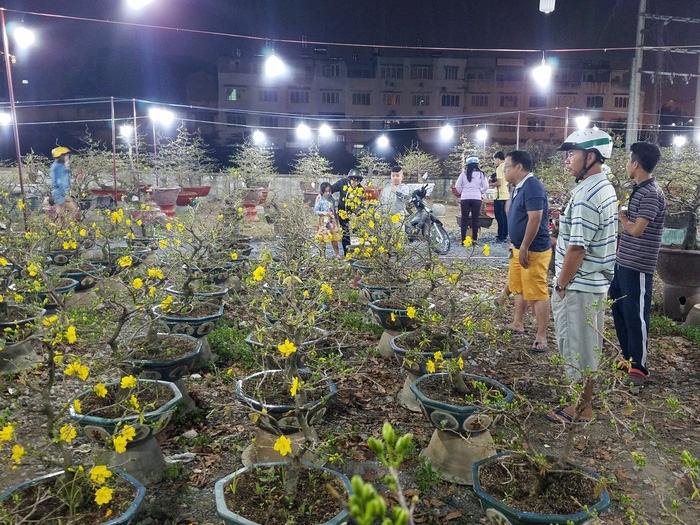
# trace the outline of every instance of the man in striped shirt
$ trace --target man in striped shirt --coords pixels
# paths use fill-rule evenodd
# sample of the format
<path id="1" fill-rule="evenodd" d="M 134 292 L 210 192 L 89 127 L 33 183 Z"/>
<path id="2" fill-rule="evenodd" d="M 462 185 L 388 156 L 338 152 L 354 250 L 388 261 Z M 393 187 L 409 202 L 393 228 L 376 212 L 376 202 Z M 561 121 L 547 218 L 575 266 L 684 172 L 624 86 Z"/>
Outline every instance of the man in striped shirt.
<path id="1" fill-rule="evenodd" d="M 570 135 L 558 150 L 566 151 L 565 166 L 579 184 L 572 192 L 569 203 L 560 217 L 560 225 L 555 254 L 555 288 L 551 300 L 558 346 L 566 364 L 566 374 L 571 381 L 579 380 L 586 370 L 596 371 L 603 342 L 604 300 L 613 277 L 615 259 L 618 206 L 614 188 L 602 170 L 602 163 L 612 154 L 612 140 L 608 134 L 598 129 L 583 129 Z M 593 384 L 589 381 L 583 395 L 584 408 L 579 421 L 589 420 L 592 415 L 591 403 Z M 569 406 L 548 415 L 552 421 L 571 422 L 574 417 L 574 406 Z"/>
<path id="2" fill-rule="evenodd" d="M 645 142 L 638 142 L 631 145 L 626 169 L 628 176 L 634 180 L 634 187 L 629 199 L 628 208 L 619 210 L 619 218 L 623 226 L 615 269 L 615 275 L 610 288 L 611 299 L 615 300 L 612 311 L 619 342 L 625 360 L 632 364 L 625 382 L 634 387 L 644 385 L 648 375 L 647 364 L 647 342 L 652 289 L 652 279 L 658 257 L 663 229 L 666 207 L 664 194 L 652 175 L 652 171 L 662 156 L 658 145 Z"/>

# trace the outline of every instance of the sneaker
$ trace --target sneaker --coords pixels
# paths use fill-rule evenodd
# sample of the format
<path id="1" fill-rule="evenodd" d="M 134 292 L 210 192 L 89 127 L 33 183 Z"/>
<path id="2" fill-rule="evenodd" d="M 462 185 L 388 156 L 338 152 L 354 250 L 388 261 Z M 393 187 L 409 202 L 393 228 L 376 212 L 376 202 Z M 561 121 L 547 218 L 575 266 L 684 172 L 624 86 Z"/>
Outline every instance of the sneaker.
<path id="1" fill-rule="evenodd" d="M 628 374 L 624 381 L 626 385 L 636 388 L 636 387 L 640 387 L 644 385 L 646 381 L 647 377 L 644 373 L 639 370 L 635 369 L 631 369 Z"/>

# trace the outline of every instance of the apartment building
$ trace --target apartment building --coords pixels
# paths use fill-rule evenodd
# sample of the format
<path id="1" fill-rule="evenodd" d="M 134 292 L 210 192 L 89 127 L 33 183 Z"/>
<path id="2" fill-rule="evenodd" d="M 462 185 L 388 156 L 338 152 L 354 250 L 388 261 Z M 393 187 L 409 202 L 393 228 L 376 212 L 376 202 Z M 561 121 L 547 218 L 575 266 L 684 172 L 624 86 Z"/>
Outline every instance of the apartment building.
<path id="1" fill-rule="evenodd" d="M 380 56 L 377 52 L 370 60 L 360 61 L 355 54 L 351 60 L 330 57 L 319 49 L 295 59 L 285 58 L 286 74 L 270 79 L 264 74 L 264 56 L 219 58 L 218 83 L 220 145 L 234 144 L 258 129 L 265 133 L 267 144 L 274 148 L 297 148 L 306 145 L 296 137 L 296 126 L 304 121 L 312 130 L 311 140 L 345 141 L 348 152 L 369 145 L 384 131 L 390 138 L 392 129 L 415 129 L 420 140 L 429 144 L 440 141 L 439 128 L 447 122 L 454 127 L 457 134 L 474 133 L 478 127 L 486 127 L 490 139 L 507 145 L 534 139 L 558 141 L 564 137 L 567 108 L 570 120 L 584 114 L 595 124 L 606 127 L 626 120 L 629 94 L 629 70 L 611 70 L 608 62 L 590 63 L 579 60 L 560 60 L 549 87 L 542 89 L 531 79 L 530 70 L 537 64 L 523 58 L 493 57 L 449 57 L 438 54 L 418 53 L 408 56 Z M 335 130 L 330 138 L 319 138 L 315 132 L 325 121 Z"/>

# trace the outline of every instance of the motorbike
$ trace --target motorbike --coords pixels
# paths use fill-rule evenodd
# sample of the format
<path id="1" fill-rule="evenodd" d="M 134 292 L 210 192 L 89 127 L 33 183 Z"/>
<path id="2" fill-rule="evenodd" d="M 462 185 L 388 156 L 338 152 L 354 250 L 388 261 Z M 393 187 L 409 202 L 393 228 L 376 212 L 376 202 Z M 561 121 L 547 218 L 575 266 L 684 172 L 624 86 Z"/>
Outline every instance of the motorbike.
<path id="1" fill-rule="evenodd" d="M 442 223 L 434 214 L 431 208 L 424 202 L 427 192 L 428 185 L 424 184 L 422 187 L 412 192 L 410 199 L 415 208 L 415 212 L 406 223 L 405 230 L 410 240 L 424 239 L 429 242 L 432 250 L 441 255 L 448 253 L 450 248 L 450 241 L 449 236 Z"/>

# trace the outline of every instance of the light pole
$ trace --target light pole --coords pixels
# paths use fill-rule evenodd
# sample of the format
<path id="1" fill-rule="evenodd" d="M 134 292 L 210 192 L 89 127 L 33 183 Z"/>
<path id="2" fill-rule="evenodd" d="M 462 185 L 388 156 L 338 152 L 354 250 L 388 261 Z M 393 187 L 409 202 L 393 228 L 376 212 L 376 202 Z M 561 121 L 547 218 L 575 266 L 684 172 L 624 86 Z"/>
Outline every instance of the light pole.
<path id="1" fill-rule="evenodd" d="M 155 186 L 158 187 L 157 153 L 156 121 L 166 125 L 172 121 L 174 117 L 170 111 L 159 108 L 151 108 L 149 111 L 149 116 L 152 122 L 153 138 L 154 160 Z"/>
<path id="2" fill-rule="evenodd" d="M 483 148 L 484 158 L 486 154 L 486 141 L 488 137 L 488 133 L 487 130 L 482 128 L 478 130 L 476 134 L 477 140 L 482 141 L 483 143 Z"/>
<path id="3" fill-rule="evenodd" d="M 22 169 L 22 162 L 19 138 L 17 119 L 11 69 L 11 62 L 9 50 L 9 44 L 5 20 L 5 8 L 0 8 L 0 22 L 2 26 L 2 30 L 4 58 L 9 94 L 11 111 L 11 119 L 13 128 L 16 153 L 21 196 L 21 200 L 25 230 L 27 229 L 26 197 Z M 33 38 L 30 33 L 25 30 L 24 34 L 25 40 L 30 43 Z"/>

